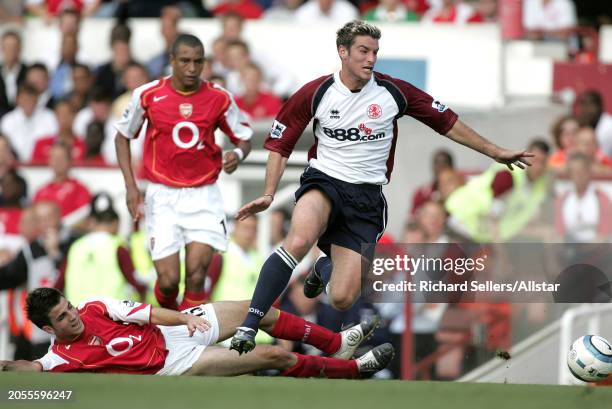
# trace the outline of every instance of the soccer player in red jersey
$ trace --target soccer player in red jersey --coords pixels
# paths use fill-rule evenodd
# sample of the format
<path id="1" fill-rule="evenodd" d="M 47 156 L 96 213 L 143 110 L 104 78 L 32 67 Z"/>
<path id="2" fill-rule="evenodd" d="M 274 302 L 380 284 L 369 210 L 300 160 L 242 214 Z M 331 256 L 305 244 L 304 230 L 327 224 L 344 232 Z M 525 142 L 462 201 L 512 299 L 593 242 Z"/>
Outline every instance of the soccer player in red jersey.
<path id="1" fill-rule="evenodd" d="M 316 297 L 329 283 L 329 299 L 335 308 L 346 311 L 360 295 L 361 283 L 362 244 L 377 242 L 386 228 L 387 205 L 381 186 L 389 182 L 392 170 L 400 116 L 411 116 L 441 134 L 512 168 L 513 164 L 521 168 L 528 164 L 529 152 L 506 150 L 488 141 L 461 121 L 451 109 L 408 82 L 374 71 L 381 33 L 377 27 L 361 21 L 351 21 L 337 31 L 336 46 L 341 62 L 340 70 L 307 83 L 287 100 L 276 118 L 264 147 L 271 151 L 268 159 L 264 195 L 240 208 L 235 218 L 240 220 L 268 208 L 271 204 L 288 159 L 304 129 L 312 120 L 316 142 L 309 151 L 309 166 L 301 177 L 300 187 L 295 194 L 296 203 L 288 235 L 283 244 L 267 259 L 262 268 L 247 316 L 233 338 L 231 348 L 242 354 L 254 347 L 259 321 L 286 287 L 293 270 L 316 242 L 326 256 L 319 259 L 305 281 L 304 292 L 308 298 Z"/>
<path id="2" fill-rule="evenodd" d="M 29 294 L 26 302 L 28 318 L 40 328 L 54 336 L 52 344 L 46 355 L 36 361 L 0 361 L 0 371 L 24 371 L 83 372 L 176 375 L 232 376 L 268 369 L 279 369 L 284 376 L 301 377 L 357 378 L 371 375 L 387 366 L 394 354 L 393 347 L 387 343 L 374 348 L 358 359 L 350 359 L 358 345 L 373 332 L 378 322 L 375 316 L 340 333 L 336 333 L 288 313 L 273 308 L 262 321 L 262 328 L 274 337 L 304 342 L 316 347 L 332 357 L 310 356 L 289 352 L 278 346 L 260 346 L 245 360 L 224 348 L 213 344 L 231 337 L 249 305 L 246 301 L 228 301 L 196 306 L 181 313 L 131 301 L 120 301 L 108 299 L 97 299 L 85 302 L 76 308 L 55 288 L 39 288 Z"/>
<path id="3" fill-rule="evenodd" d="M 175 40 L 170 55 L 173 75 L 150 82 L 136 89 L 122 119 L 116 124 L 117 134 L 115 140 L 118 162 L 124 176 L 127 193 L 126 201 L 131 216 L 136 220 L 139 216 L 140 195 L 131 166 L 130 140 L 138 137 L 142 127 L 146 126 L 143 157 L 145 175 L 149 181 L 144 200 L 149 247 L 158 276 L 154 291 L 160 306 L 172 309 L 184 309 L 205 302 L 204 281 L 207 267 L 215 250 L 224 251 L 227 246 L 227 229 L 221 194 L 216 181 L 222 168 L 228 173 L 232 173 L 251 150 L 250 140 L 252 131 L 231 95 L 221 87 L 199 79 L 204 63 L 204 47 L 197 37 L 183 33 Z M 186 250 L 185 261 L 186 266 L 185 293 L 180 308 L 176 302 L 179 286 L 180 268 L 179 251 L 184 245 Z M 214 143 L 214 130 L 221 129 L 237 147 L 223 155 L 220 147 Z"/>

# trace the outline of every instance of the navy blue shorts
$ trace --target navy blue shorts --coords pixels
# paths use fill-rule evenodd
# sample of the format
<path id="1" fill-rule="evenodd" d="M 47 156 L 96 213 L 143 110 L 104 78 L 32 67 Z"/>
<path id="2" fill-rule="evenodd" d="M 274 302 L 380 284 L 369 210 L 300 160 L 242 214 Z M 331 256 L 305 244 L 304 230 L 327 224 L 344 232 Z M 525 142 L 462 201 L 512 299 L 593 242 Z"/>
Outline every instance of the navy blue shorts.
<path id="1" fill-rule="evenodd" d="M 332 204 L 332 209 L 326 230 L 320 238 L 317 245 L 325 254 L 330 255 L 331 243 L 342 247 L 350 249 L 361 254 L 362 250 L 362 244 L 376 243 L 383 233 L 387 223 L 387 203 L 382 191 L 382 186 L 369 184 L 352 184 L 332 177 L 312 167 L 308 167 L 300 178 L 300 187 L 295 193 L 296 202 L 309 190 L 316 189 L 324 193 L 330 200 Z"/>

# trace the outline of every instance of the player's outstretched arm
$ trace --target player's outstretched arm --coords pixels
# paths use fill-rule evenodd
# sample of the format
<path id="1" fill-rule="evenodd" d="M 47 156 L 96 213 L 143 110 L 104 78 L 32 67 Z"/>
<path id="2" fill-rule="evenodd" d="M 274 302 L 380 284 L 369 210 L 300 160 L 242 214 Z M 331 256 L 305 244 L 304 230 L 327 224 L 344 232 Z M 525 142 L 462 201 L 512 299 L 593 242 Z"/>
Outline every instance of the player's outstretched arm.
<path id="1" fill-rule="evenodd" d="M 131 216 L 134 221 L 138 220 L 140 203 L 142 199 L 132 170 L 130 146 L 130 140 L 119 133 L 117 133 L 115 137 L 115 144 L 118 163 L 124 178 L 126 189 L 126 203 Z"/>
<path id="2" fill-rule="evenodd" d="M 271 151 L 268 158 L 265 181 L 265 187 L 264 194 L 260 197 L 246 204 L 237 212 L 236 217 L 237 220 L 244 220 L 250 216 L 267 209 L 271 205 L 281 177 L 284 172 L 288 158 L 283 157 L 280 153 Z"/>
<path id="3" fill-rule="evenodd" d="M 249 141 L 241 140 L 237 146 L 235 150 L 229 151 L 224 154 L 223 161 L 223 168 L 226 173 L 230 174 L 234 172 L 237 168 L 240 162 L 241 162 L 247 157 L 251 150 L 251 142 Z"/>
<path id="4" fill-rule="evenodd" d="M 476 132 L 460 120 L 458 119 L 446 136 L 454 141 L 477 151 L 491 158 L 500 163 L 507 165 L 510 170 L 513 170 L 513 165 L 518 167 L 524 169 L 526 165 L 530 167 L 530 163 L 527 158 L 535 156 L 531 153 L 526 151 L 513 151 L 502 148 L 494 144 Z"/>
<path id="5" fill-rule="evenodd" d="M 187 325 L 191 337 L 197 329 L 202 332 L 207 331 L 210 327 L 210 323 L 202 317 L 163 308 L 153 307 L 151 311 L 151 324 L 157 325 L 172 326 Z"/>
<path id="6" fill-rule="evenodd" d="M 42 366 L 39 362 L 22 360 L 18 360 L 16 361 L 0 361 L 0 371 L 4 371 L 9 372 L 7 371 L 28 372 L 42 372 Z"/>

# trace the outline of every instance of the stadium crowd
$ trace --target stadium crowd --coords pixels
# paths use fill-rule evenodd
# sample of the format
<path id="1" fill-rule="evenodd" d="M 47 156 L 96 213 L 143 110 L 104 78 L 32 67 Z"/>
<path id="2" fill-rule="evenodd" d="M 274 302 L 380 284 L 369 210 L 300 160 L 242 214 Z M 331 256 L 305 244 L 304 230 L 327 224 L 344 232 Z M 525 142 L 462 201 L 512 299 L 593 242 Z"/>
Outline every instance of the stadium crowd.
<path id="1" fill-rule="evenodd" d="M 419 0 L 276 0 L 174 1 L 26 0 L 22 2 L 0 0 L 0 22 L 10 22 L 16 28 L 3 30 L 0 39 L 0 246 L 0 290 L 8 290 L 9 324 L 17 360 L 39 358 L 47 349 L 49 337 L 26 320 L 23 310 L 27 290 L 48 285 L 62 289 L 73 303 L 100 296 L 130 298 L 155 303 L 152 286 L 156 278 L 144 233 L 137 224 L 129 238 L 119 237 L 119 216 L 108 194 L 90 191 L 86 181 L 71 177 L 72 166 L 103 167 L 116 166 L 113 124 L 120 118 L 134 89 L 169 72 L 168 52 L 161 53 L 149 61 L 135 61 L 130 48 L 131 31 L 128 18 L 158 17 L 166 51 L 179 34 L 178 23 L 182 17 L 217 18 L 223 29 L 206 58 L 202 79 L 219 83 L 235 95 L 237 104 L 254 121 L 271 120 L 296 86 L 290 70 L 274 68 L 242 37 L 242 29 L 250 18 L 304 22 L 327 20 L 340 24 L 359 17 L 373 22 L 473 23 L 498 22 L 498 0 Z M 535 137 L 527 148 L 536 154 L 531 167 L 524 172 L 512 172 L 495 165 L 480 174 L 467 174 L 456 168 L 451 152 L 440 150 L 432 158 L 431 181 L 413 193 L 401 237 L 382 236 L 381 243 L 424 243 L 536 241 L 546 243 L 562 237 L 565 241 L 587 243 L 608 240 L 612 233 L 612 199 L 592 181 L 612 175 L 612 118 L 598 90 L 589 90 L 578 97 L 573 109 L 550 125 L 550 134 Z M 537 323 L 544 319 L 537 306 L 515 307 L 508 304 L 460 304 L 414 303 L 411 317 L 417 375 L 422 378 L 455 379 L 482 358 L 511 347 L 511 316 L 522 313 Z M 307 318 L 334 331 L 367 315 L 380 314 L 385 320 L 368 345 L 390 341 L 400 350 L 406 322 L 403 304 L 379 304 L 364 297 L 345 313 L 332 308 L 324 295 L 311 301 L 302 295 L 303 279 L 316 255 L 317 250 L 299 266 L 287 291 L 277 303 L 284 310 Z M 209 301 L 246 299 L 251 295 L 266 255 L 257 250 L 257 218 L 234 222 L 228 252 L 215 255 L 207 273 L 206 290 Z M 574 32 L 579 23 L 597 25 L 607 20 L 580 21 L 572 0 L 524 0 L 524 25 L 526 39 L 577 42 L 573 52 L 582 61 L 591 61 L 588 38 Z M 20 26 L 25 15 L 56 21 L 62 40 L 59 49 L 51 49 L 35 64 L 22 62 Z M 79 58 L 78 32 L 83 18 L 118 17 L 109 39 L 111 57 L 107 63 L 94 67 Z M 52 179 L 36 192 L 30 192 L 20 170 L 21 166 L 49 166 Z M 279 246 L 287 232 L 291 208 L 274 211 L 271 217 L 271 248 Z M 551 187 L 558 176 L 569 181 L 570 187 L 559 194 Z M 298 351 L 312 347 L 291 341 L 277 341 L 285 348 Z M 400 377 L 399 355 L 384 377 Z M 261 333 L 258 343 L 275 342 L 271 337 Z"/>

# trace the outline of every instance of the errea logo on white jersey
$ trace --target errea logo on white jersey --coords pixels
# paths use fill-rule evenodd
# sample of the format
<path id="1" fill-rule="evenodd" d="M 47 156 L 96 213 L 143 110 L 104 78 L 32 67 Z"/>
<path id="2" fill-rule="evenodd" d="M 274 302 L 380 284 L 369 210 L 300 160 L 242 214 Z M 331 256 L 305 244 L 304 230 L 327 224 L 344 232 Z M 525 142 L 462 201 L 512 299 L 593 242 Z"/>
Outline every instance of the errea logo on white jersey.
<path id="1" fill-rule="evenodd" d="M 432 103 L 432 108 L 436 109 L 438 112 L 442 113 L 448 109 L 448 107 L 437 100 L 434 100 Z"/>
<path id="2" fill-rule="evenodd" d="M 270 133 L 270 137 L 274 139 L 280 139 L 282 136 L 287 126 L 281 123 L 276 120 L 274 120 Z"/>

